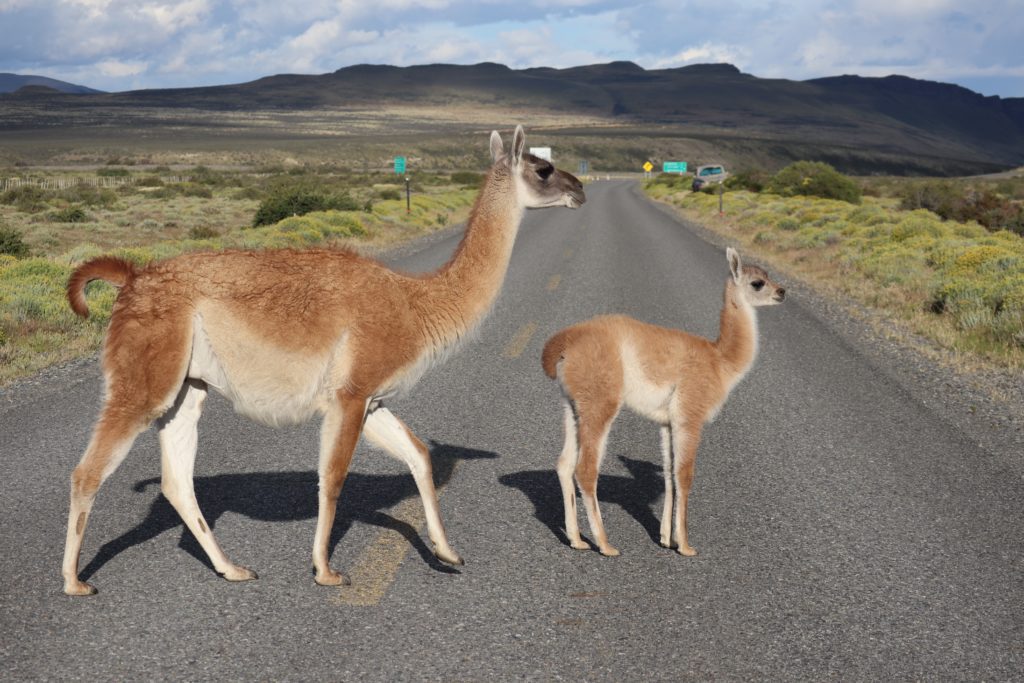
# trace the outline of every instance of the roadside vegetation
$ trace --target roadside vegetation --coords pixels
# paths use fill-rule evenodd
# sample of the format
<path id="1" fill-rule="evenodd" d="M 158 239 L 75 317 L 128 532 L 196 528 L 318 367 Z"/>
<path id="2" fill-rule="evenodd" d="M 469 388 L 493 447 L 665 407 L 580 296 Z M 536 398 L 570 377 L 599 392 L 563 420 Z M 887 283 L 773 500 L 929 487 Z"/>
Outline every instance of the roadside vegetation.
<path id="1" fill-rule="evenodd" d="M 719 215 L 718 187 L 706 192 L 690 192 L 687 177 L 659 176 L 646 183 L 647 194 L 679 208 L 685 215 L 778 262 L 800 277 L 899 319 L 913 331 L 966 358 L 977 358 L 1016 370 L 1024 369 L 1024 197 L 1024 178 L 972 181 L 928 181 L 897 179 L 871 179 L 858 183 L 837 174 L 820 193 L 800 191 L 817 186 L 817 181 L 806 181 L 790 167 L 773 176 L 745 171 L 730 179 L 723 189 L 723 215 Z M 857 192 L 840 198 L 833 189 L 857 185 Z"/>
<path id="2" fill-rule="evenodd" d="M 72 315 L 63 291 L 72 269 L 87 259 L 104 254 L 119 255 L 140 264 L 194 250 L 293 248 L 317 246 L 346 246 L 371 252 L 466 219 L 483 175 L 416 174 L 412 185 L 411 206 L 407 214 L 404 183 L 398 184 L 394 175 L 264 168 L 253 172 L 227 172 L 198 167 L 188 171 L 100 169 L 102 173 L 76 174 L 80 181 L 59 189 L 50 189 L 45 177 L 21 176 L 23 183 L 0 192 L 0 386 L 49 366 L 95 353 L 100 344 L 116 293 L 106 282 L 91 283 L 88 293 L 91 316 L 86 322 Z M 104 187 L 95 178 L 128 178 L 132 182 Z"/>

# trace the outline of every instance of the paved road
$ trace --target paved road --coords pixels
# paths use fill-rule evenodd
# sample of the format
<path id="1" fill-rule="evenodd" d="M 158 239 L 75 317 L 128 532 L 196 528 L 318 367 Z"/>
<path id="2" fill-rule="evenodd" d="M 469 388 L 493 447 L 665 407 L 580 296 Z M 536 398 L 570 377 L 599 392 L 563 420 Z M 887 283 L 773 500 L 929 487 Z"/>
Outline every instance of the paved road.
<path id="1" fill-rule="evenodd" d="M 340 504 L 332 563 L 354 579 L 351 588 L 322 588 L 312 582 L 309 558 L 316 513 L 316 425 L 273 430 L 237 417 L 223 400 L 211 397 L 201 425 L 196 494 L 230 557 L 260 573 L 259 581 L 233 585 L 217 577 L 159 492 L 157 440 L 147 433 L 100 493 L 85 540 L 82 567 L 101 594 L 88 599 L 64 597 L 59 573 L 67 502 L 66 481 L 87 440 L 101 390 L 95 362 L 52 373 L 7 395 L 0 409 L 0 576 L 0 660 L 5 679 L 375 680 L 458 679 L 682 680 L 687 679 L 1019 679 L 1024 673 L 1024 595 L 1020 453 L 986 452 L 913 398 L 815 316 L 792 287 L 786 304 L 761 313 L 761 357 L 704 437 L 691 502 L 691 541 L 701 555 L 685 559 L 656 545 L 661 486 L 657 428 L 627 414 L 616 423 L 599 487 L 608 533 L 623 556 L 612 559 L 569 549 L 562 534 L 560 493 L 553 468 L 561 443 L 557 390 L 539 369 L 539 348 L 556 328 L 596 313 L 618 311 L 714 337 L 726 265 L 723 253 L 641 198 L 633 183 L 592 184 L 582 210 L 531 212 L 523 226 L 502 297 L 475 341 L 391 408 L 432 446 L 449 538 L 468 563 L 457 570 L 436 563 L 428 551 L 415 487 L 401 465 L 361 446 Z M 453 249 L 457 235 L 397 260 L 396 266 L 416 272 L 440 264 Z"/>

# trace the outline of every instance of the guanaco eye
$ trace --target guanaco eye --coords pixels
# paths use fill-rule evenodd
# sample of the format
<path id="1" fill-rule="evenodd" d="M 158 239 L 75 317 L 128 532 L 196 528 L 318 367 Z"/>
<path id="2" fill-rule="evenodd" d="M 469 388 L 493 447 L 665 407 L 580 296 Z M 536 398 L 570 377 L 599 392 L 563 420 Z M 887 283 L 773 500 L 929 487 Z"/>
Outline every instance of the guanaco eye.
<path id="1" fill-rule="evenodd" d="M 555 167 L 549 165 L 544 167 L 536 169 L 537 175 L 543 180 L 547 180 L 553 172 Z"/>
<path id="2" fill-rule="evenodd" d="M 765 281 L 761 280 L 758 280 L 751 282 L 751 285 L 755 291 L 760 291 L 765 285 Z"/>

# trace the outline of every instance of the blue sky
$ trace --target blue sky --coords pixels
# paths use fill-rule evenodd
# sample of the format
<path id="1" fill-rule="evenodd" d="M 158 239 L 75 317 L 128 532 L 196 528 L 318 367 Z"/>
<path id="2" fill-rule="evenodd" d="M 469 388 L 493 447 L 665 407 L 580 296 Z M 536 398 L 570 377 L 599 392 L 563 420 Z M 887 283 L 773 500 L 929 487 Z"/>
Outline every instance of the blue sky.
<path id="1" fill-rule="evenodd" d="M 279 73 L 323 73 L 356 63 L 410 64 L 500 62 L 515 68 L 538 66 L 562 67 L 629 59 L 648 69 L 726 61 L 755 76 L 798 80 L 842 74 L 877 76 L 895 74 L 959 84 L 986 95 L 1024 98 L 1024 0 L 845 0 L 770 0 L 756 3 L 745 0 L 522 0 L 512 3 L 483 0 L 308 0 L 298 3 L 269 0 L 0 0 L 0 72 L 43 75 L 108 91 L 237 83 Z"/>

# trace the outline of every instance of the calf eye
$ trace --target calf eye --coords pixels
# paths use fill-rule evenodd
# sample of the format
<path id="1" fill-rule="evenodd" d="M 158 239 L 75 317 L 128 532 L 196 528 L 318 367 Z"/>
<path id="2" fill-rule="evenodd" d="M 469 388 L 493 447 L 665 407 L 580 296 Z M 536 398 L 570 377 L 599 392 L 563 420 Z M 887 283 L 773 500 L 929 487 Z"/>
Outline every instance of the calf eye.
<path id="1" fill-rule="evenodd" d="M 543 180 L 547 180 L 554 171 L 554 167 L 549 165 L 541 168 L 536 169 L 537 175 Z"/>
<path id="2" fill-rule="evenodd" d="M 761 280 L 758 280 L 751 282 L 751 286 L 757 291 L 759 291 L 765 286 L 765 281 Z"/>

